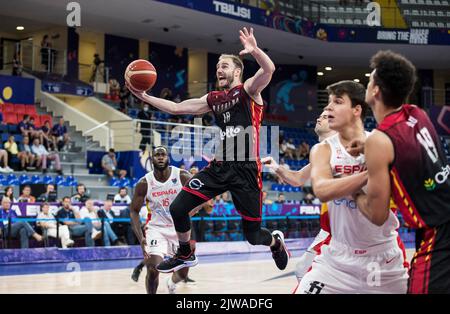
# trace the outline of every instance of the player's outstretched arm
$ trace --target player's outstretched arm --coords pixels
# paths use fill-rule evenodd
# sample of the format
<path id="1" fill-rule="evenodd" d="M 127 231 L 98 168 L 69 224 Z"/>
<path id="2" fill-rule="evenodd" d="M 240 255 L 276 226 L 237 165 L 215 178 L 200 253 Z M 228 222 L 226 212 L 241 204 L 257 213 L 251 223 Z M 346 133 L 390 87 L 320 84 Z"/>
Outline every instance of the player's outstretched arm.
<path id="1" fill-rule="evenodd" d="M 145 198 L 147 191 L 147 184 L 144 178 L 136 186 L 131 205 L 130 206 L 130 211 L 131 225 L 134 232 L 141 246 L 145 258 L 149 258 L 146 252 L 145 248 L 146 244 L 145 239 L 141 227 L 140 216 L 139 214 L 143 204 L 144 204 Z"/>
<path id="2" fill-rule="evenodd" d="M 251 28 L 249 32 L 245 27 L 240 31 L 240 40 L 244 48 L 240 53 L 240 55 L 251 54 L 255 59 L 261 68 L 256 72 L 254 76 L 246 80 L 244 84 L 244 88 L 249 95 L 253 98 L 256 98 L 261 92 L 270 82 L 273 74 L 275 70 L 275 66 L 270 57 L 259 48 L 253 33 L 253 28 Z"/>
<path id="3" fill-rule="evenodd" d="M 126 84 L 127 88 L 138 98 L 143 101 L 157 108 L 162 111 L 172 114 L 176 115 L 185 114 L 190 114 L 197 115 L 206 113 L 210 111 L 210 109 L 207 103 L 207 94 L 200 98 L 195 98 L 176 103 L 172 101 L 148 95 L 146 92 L 142 92 L 134 90 L 127 82 Z"/>
<path id="4" fill-rule="evenodd" d="M 289 170 L 283 167 L 280 167 L 272 157 L 268 156 L 261 159 L 261 162 L 266 166 L 274 171 L 284 182 L 293 186 L 303 186 L 306 182 L 306 181 L 310 179 L 311 175 L 311 165 L 309 164 L 297 171 Z"/>
<path id="5" fill-rule="evenodd" d="M 314 146 L 310 153 L 311 171 L 312 186 L 315 194 L 320 200 L 322 202 L 326 202 L 351 195 L 362 188 L 367 183 L 367 171 L 341 178 L 333 178 L 332 171 L 330 164 L 331 151 L 329 145 L 326 143 L 322 143 Z"/>
<path id="6" fill-rule="evenodd" d="M 376 225 L 381 226 L 389 218 L 391 188 L 389 172 L 389 166 L 394 158 L 394 151 L 393 146 L 389 138 L 383 132 L 375 131 L 371 136 L 367 138 L 365 145 L 365 158 L 368 171 L 368 175 L 367 194 L 361 193 L 356 193 L 354 197 L 361 212 L 369 220 Z"/>

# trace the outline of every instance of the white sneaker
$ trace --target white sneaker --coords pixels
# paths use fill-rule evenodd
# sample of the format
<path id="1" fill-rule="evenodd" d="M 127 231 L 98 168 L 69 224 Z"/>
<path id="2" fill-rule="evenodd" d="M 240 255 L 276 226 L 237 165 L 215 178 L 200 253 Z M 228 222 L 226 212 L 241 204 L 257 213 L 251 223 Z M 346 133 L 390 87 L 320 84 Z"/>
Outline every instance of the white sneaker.
<path id="1" fill-rule="evenodd" d="M 101 231 L 95 230 L 93 231 L 91 236 L 93 240 L 98 240 L 101 236 Z"/>
<path id="2" fill-rule="evenodd" d="M 6 173 L 11 173 L 15 171 L 8 166 L 3 169 L 6 171 L 8 172 Z"/>
<path id="3" fill-rule="evenodd" d="M 2 167 L 0 167 L 0 173 L 8 173 L 7 169 Z"/>
<path id="4" fill-rule="evenodd" d="M 171 276 L 167 278 L 166 283 L 166 284 L 169 294 L 176 294 L 176 284 L 172 281 Z"/>
<path id="5" fill-rule="evenodd" d="M 75 243 L 74 240 L 71 239 L 67 241 L 66 246 L 68 247 L 72 247 L 74 244 Z"/>

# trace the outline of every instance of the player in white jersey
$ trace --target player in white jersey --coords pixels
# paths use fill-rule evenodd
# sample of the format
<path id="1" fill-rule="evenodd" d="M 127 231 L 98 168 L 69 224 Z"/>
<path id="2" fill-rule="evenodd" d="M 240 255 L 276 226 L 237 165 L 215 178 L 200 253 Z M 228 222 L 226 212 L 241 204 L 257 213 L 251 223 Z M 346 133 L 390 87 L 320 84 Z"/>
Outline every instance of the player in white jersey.
<path id="1" fill-rule="evenodd" d="M 167 148 L 160 146 L 153 149 L 152 162 L 154 170 L 148 173 L 140 180 L 136 186 L 131 205 L 131 220 L 133 229 L 141 245 L 144 256 L 144 262 L 147 267 L 146 285 L 147 293 L 151 294 L 155 294 L 157 290 L 159 282 L 159 273 L 155 267 L 167 256 L 172 256 L 176 253 L 178 246 L 178 240 L 171 215 L 169 209 L 170 204 L 181 190 L 183 186 L 192 176 L 189 172 L 173 166 L 169 166 L 169 158 Z M 170 293 L 175 293 L 176 283 L 186 279 L 189 267 L 173 273 L 172 277 L 167 279 L 167 286 Z M 147 221 L 144 228 L 145 235 L 142 231 L 139 213 L 145 201 L 148 212 Z M 197 208 L 192 211 L 191 215 L 198 209 Z"/>
<path id="2" fill-rule="evenodd" d="M 312 186 L 317 197 L 327 204 L 332 237 L 329 245 L 323 246 L 319 255 L 315 256 L 311 269 L 301 280 L 297 293 L 313 294 L 324 293 L 406 293 L 408 275 L 404 263 L 404 254 L 399 246 L 397 236 L 398 220 L 392 211 L 388 220 L 381 226 L 374 225 L 359 211 L 351 195 L 365 186 L 368 179 L 363 156 L 355 157 L 346 152 L 346 146 L 354 140 L 363 139 L 367 136 L 362 121 L 368 106 L 365 102 L 365 89 L 361 84 L 350 81 L 341 81 L 328 87 L 329 99 L 327 109 L 330 128 L 339 132 L 313 148 L 310 154 Z"/>
<path id="3" fill-rule="evenodd" d="M 305 274 L 310 268 L 314 258 L 320 251 L 321 246 L 329 241 L 330 233 L 328 219 L 328 212 L 325 210 L 321 210 L 320 223 L 321 229 L 313 241 L 302 256 L 296 266 L 295 274 L 299 283 Z M 261 162 L 270 169 L 274 171 L 281 179 L 284 182 L 293 186 L 303 186 L 311 177 L 311 164 L 306 165 L 301 169 L 297 171 L 289 170 L 280 166 L 272 157 L 268 156 L 261 159 Z M 316 120 L 316 125 L 314 130 L 317 135 L 320 142 L 336 134 L 336 131 L 330 129 L 328 123 L 328 114 L 325 109 Z"/>

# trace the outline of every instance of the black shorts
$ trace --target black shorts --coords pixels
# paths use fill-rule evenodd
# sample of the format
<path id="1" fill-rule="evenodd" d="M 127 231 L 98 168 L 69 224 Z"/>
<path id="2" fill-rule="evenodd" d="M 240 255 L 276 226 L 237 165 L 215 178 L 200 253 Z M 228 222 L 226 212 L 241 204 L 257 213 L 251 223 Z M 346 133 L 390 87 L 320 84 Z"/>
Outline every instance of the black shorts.
<path id="1" fill-rule="evenodd" d="M 410 269 L 410 275 L 408 289 L 408 293 L 416 294 L 429 293 L 450 293 L 450 222 L 436 227 L 423 230 L 423 237 L 419 248 L 412 259 Z"/>
<path id="2" fill-rule="evenodd" d="M 194 198 L 188 198 L 192 204 L 185 204 L 189 208 L 194 208 L 200 204 L 228 191 L 230 192 L 236 209 L 244 220 L 261 222 L 262 213 L 262 187 L 261 166 L 255 161 L 226 161 L 220 162 L 214 160 L 187 182 L 180 194 L 186 192 L 191 194 Z"/>

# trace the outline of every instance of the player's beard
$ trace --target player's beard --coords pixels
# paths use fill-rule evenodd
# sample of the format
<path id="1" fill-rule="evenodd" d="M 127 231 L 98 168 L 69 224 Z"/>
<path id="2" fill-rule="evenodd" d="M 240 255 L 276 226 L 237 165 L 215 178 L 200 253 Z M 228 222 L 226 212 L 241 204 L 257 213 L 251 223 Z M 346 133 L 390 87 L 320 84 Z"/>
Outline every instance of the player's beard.
<path id="1" fill-rule="evenodd" d="M 218 90 L 226 90 L 230 89 L 230 87 L 233 83 L 234 82 L 234 78 L 233 74 L 230 74 L 226 76 L 226 81 L 227 81 L 226 85 L 222 86 L 220 86 L 219 80 L 217 80 L 216 85 Z"/>
<path id="2" fill-rule="evenodd" d="M 169 164 L 169 163 L 168 159 L 164 164 L 163 166 L 159 166 L 159 164 L 154 162 L 153 164 L 153 168 L 156 170 L 161 171 L 163 171 L 168 168 Z"/>

